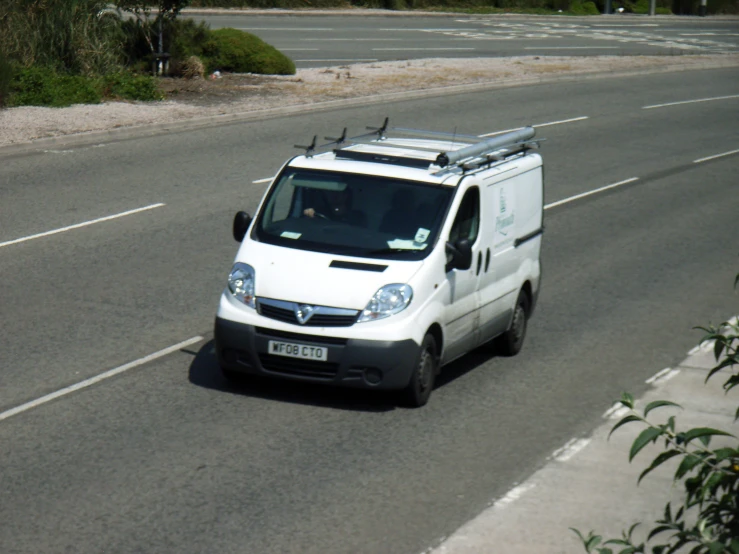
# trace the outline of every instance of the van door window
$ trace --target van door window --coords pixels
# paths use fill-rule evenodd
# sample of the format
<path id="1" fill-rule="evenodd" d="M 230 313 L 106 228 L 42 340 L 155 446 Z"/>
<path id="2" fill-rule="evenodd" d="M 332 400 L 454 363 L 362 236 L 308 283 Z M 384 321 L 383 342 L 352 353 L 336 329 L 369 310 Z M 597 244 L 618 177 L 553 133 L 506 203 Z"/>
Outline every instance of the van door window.
<path id="1" fill-rule="evenodd" d="M 479 232 L 480 212 L 480 195 L 478 187 L 471 187 L 465 194 L 458 211 L 450 232 L 449 242 L 454 243 L 460 240 L 467 239 L 471 245 L 475 243 Z"/>

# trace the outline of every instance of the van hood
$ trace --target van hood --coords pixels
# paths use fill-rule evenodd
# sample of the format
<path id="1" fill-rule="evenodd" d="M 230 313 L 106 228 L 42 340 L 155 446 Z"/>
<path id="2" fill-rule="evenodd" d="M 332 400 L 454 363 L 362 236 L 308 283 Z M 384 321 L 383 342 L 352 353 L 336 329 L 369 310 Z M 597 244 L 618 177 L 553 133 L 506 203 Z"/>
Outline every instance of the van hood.
<path id="1" fill-rule="evenodd" d="M 400 261 L 350 257 L 282 247 L 249 240 L 242 245 L 235 261 L 251 265 L 255 271 L 255 292 L 257 297 L 268 298 L 299 303 L 350 309 L 363 310 L 377 290 L 387 284 L 407 284 L 423 265 L 424 261 Z"/>

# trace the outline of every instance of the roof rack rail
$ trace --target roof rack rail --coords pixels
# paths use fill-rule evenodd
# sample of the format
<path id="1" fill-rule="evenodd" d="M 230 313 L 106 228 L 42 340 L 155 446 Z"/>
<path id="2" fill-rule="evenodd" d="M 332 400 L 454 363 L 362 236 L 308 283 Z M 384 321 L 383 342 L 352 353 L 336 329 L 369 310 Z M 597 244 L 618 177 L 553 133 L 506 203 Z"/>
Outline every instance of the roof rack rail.
<path id="1" fill-rule="evenodd" d="M 476 169 L 484 165 L 494 163 L 538 147 L 541 139 L 533 140 L 536 130 L 530 126 L 506 132 L 494 137 L 485 139 L 478 136 L 397 127 L 389 128 L 389 119 L 387 116 L 380 127 L 365 127 L 371 132 L 348 138 L 346 127 L 339 138 L 325 137 L 329 142 L 317 148 L 315 135 L 310 146 L 294 146 L 306 150 L 306 157 L 312 157 L 316 149 L 334 146 L 333 152 L 338 157 L 357 160 L 425 168 L 435 165 L 442 168 L 458 167 L 464 170 Z M 450 141 L 450 146 L 464 144 L 465 146 L 452 150 L 442 150 L 437 147 L 417 145 L 392 141 L 408 136 L 412 137 Z M 354 148 L 358 145 L 374 145 L 389 149 L 403 149 L 398 155 Z M 429 159 L 428 152 L 438 153 L 435 159 Z M 420 156 L 413 156 L 413 151 L 417 151 Z"/>

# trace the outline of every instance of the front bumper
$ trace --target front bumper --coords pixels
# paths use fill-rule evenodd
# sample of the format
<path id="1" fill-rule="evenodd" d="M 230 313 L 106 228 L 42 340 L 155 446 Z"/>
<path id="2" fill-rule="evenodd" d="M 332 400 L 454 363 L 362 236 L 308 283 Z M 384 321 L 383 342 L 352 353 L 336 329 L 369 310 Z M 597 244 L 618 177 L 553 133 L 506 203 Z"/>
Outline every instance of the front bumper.
<path id="1" fill-rule="evenodd" d="M 418 357 L 419 345 L 411 339 L 396 341 L 387 341 L 352 339 L 280 331 L 236 322 L 216 316 L 214 336 L 218 361 L 223 369 L 230 371 L 357 388 L 390 389 L 401 389 L 408 385 Z M 299 359 L 269 353 L 269 340 L 311 347 L 327 349 L 327 361 Z"/>

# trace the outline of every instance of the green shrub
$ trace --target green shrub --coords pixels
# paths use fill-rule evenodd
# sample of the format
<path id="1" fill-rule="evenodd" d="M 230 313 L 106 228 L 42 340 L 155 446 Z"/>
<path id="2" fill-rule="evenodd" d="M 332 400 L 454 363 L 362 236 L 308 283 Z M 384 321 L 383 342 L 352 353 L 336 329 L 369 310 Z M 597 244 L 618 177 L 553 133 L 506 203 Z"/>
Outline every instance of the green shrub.
<path id="1" fill-rule="evenodd" d="M 58 107 L 65 107 L 74 104 L 93 104 L 101 102 L 101 96 L 96 87 L 94 80 L 83 76 L 58 73 L 50 68 L 38 67 L 22 68 L 15 74 L 11 84 L 11 91 L 8 104 L 16 106 L 26 105 Z"/>
<path id="2" fill-rule="evenodd" d="M 224 28 L 210 32 L 210 38 L 203 47 L 203 59 L 209 71 L 217 70 L 244 73 L 273 74 L 288 75 L 295 74 L 295 65 L 290 59 L 273 47 L 252 34 L 230 28 Z"/>
<path id="3" fill-rule="evenodd" d="M 152 77 L 148 75 L 136 75 L 130 72 L 121 71 L 113 74 L 109 74 L 101 78 L 100 83 L 101 94 L 104 98 L 111 99 L 122 99 L 144 101 L 162 100 L 163 96 L 157 87 L 156 80 Z"/>
<path id="4" fill-rule="evenodd" d="M 584 16 L 585 15 L 599 15 L 600 13 L 598 9 L 593 1 L 579 2 L 581 1 L 575 1 L 570 4 L 569 11 L 574 15 Z M 642 1 L 649 1 L 647 0 L 639 0 Z"/>

